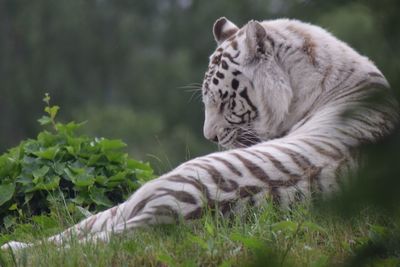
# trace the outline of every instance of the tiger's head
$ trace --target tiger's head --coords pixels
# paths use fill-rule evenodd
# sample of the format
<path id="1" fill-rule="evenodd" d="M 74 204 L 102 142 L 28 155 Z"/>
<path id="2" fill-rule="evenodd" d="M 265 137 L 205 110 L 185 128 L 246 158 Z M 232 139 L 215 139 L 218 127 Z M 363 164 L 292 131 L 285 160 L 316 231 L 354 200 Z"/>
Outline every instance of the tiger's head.
<path id="1" fill-rule="evenodd" d="M 223 147 L 229 148 L 246 147 L 278 136 L 280 125 L 288 112 L 289 106 L 292 96 L 291 90 L 284 73 L 275 62 L 273 54 L 273 44 L 264 27 L 259 22 L 251 21 L 241 29 L 224 17 L 214 22 L 213 33 L 218 46 L 214 53 L 210 57 L 209 65 L 204 78 L 202 89 L 203 101 L 205 108 L 204 137 L 217 143 Z"/>

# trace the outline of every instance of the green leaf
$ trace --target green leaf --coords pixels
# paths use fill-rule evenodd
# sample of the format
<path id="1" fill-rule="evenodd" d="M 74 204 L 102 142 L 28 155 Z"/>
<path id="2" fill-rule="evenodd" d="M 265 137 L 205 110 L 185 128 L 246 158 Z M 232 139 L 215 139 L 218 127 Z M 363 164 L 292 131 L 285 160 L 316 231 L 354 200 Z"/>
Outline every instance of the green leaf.
<path id="1" fill-rule="evenodd" d="M 3 223 L 6 229 L 10 228 L 11 227 L 16 224 L 16 218 L 11 216 L 12 215 L 10 215 L 6 216 L 3 220 Z"/>
<path id="2" fill-rule="evenodd" d="M 146 182 L 154 178 L 153 171 L 154 170 L 149 171 L 141 170 L 136 170 L 135 172 L 137 179 L 141 181 L 142 183 L 145 182 Z"/>
<path id="3" fill-rule="evenodd" d="M 128 168 L 133 169 L 139 169 L 145 171 L 152 171 L 152 169 L 149 163 L 143 163 L 143 162 L 132 159 L 128 159 L 127 162 L 127 164 Z"/>
<path id="4" fill-rule="evenodd" d="M 41 144 L 42 146 L 49 147 L 54 145 L 57 143 L 57 139 L 59 139 L 59 136 L 53 134 L 47 131 L 43 131 L 38 134 L 37 139 Z"/>
<path id="5" fill-rule="evenodd" d="M 115 175 L 110 177 L 107 181 L 107 187 L 114 187 L 116 186 L 125 180 L 126 174 L 126 172 L 122 171 L 124 172 L 120 172 Z"/>
<path id="6" fill-rule="evenodd" d="M 75 131 L 83 126 L 86 122 L 77 123 L 73 122 L 70 122 L 66 124 L 58 123 L 56 125 L 59 132 L 69 135 L 72 135 Z"/>
<path id="7" fill-rule="evenodd" d="M 93 201 L 95 203 L 98 205 L 102 205 L 108 207 L 112 207 L 113 205 L 113 203 L 106 197 L 105 193 L 105 189 L 103 188 L 92 187 L 89 192 L 90 197 Z"/>
<path id="8" fill-rule="evenodd" d="M 49 147 L 51 148 L 47 148 L 46 150 L 34 152 L 34 156 L 35 155 L 43 159 L 52 160 L 55 158 L 59 150 L 59 148 L 57 147 Z"/>
<path id="9" fill-rule="evenodd" d="M 74 155 L 76 154 L 75 150 L 73 146 L 65 146 L 65 148 L 69 154 Z"/>
<path id="10" fill-rule="evenodd" d="M 52 121 L 50 117 L 48 116 L 42 116 L 41 118 L 37 120 L 41 125 L 46 125 L 51 124 Z"/>
<path id="11" fill-rule="evenodd" d="M 34 170 L 32 173 L 32 174 L 34 178 L 33 182 L 36 183 L 42 178 L 43 179 L 46 174 L 47 174 L 50 169 L 48 166 L 44 166 L 39 169 Z"/>
<path id="12" fill-rule="evenodd" d="M 29 202 L 33 197 L 33 193 L 27 192 L 28 191 L 23 191 L 25 192 L 24 203 L 22 204 L 25 204 Z"/>
<path id="13" fill-rule="evenodd" d="M 75 180 L 76 175 L 68 168 L 64 168 L 64 173 L 67 175 L 63 177 L 65 178 L 65 179 L 69 181 L 71 181 Z"/>
<path id="14" fill-rule="evenodd" d="M 52 119 L 53 121 L 56 116 L 58 112 L 59 108 L 59 106 L 55 106 L 57 105 L 51 107 L 47 107 L 45 108 L 45 112 L 47 112 L 50 116 L 51 120 Z"/>
<path id="15" fill-rule="evenodd" d="M 115 150 L 120 149 L 126 147 L 126 144 L 121 140 L 112 140 L 104 139 L 104 138 L 99 141 L 99 145 L 100 145 L 103 151 Z"/>
<path id="16" fill-rule="evenodd" d="M 42 182 L 37 184 L 34 189 L 37 190 L 48 190 L 48 191 L 56 189 L 59 185 L 60 179 L 61 178 L 57 176 L 53 176 L 49 178 Z"/>
<path id="17" fill-rule="evenodd" d="M 13 211 L 13 210 L 17 210 L 18 208 L 17 203 L 13 203 L 9 208 L 8 210 Z"/>
<path id="18" fill-rule="evenodd" d="M 93 185 L 95 181 L 95 179 L 93 176 L 93 175 L 86 173 L 82 173 L 77 175 L 71 180 L 76 186 L 81 187 L 85 187 Z"/>
<path id="19" fill-rule="evenodd" d="M 82 196 L 82 194 L 80 194 L 75 197 L 76 198 L 71 199 L 72 202 L 76 204 L 81 205 L 87 200 L 86 197 Z"/>
<path id="20" fill-rule="evenodd" d="M 230 236 L 233 241 L 237 241 L 240 242 L 246 247 L 250 249 L 252 249 L 261 250 L 265 248 L 265 245 L 260 239 L 252 237 L 247 237 L 242 235 L 238 233 L 232 233 Z"/>
<path id="21" fill-rule="evenodd" d="M 91 155 L 87 163 L 90 166 L 94 165 L 101 166 L 106 166 L 109 162 L 107 158 L 104 154 L 93 154 L 95 155 Z"/>
<path id="22" fill-rule="evenodd" d="M 157 255 L 157 259 L 161 264 L 162 262 L 162 266 L 177 266 L 176 262 L 175 262 L 171 256 L 161 252 Z"/>
<path id="23" fill-rule="evenodd" d="M 280 231 L 287 232 L 295 232 L 299 224 L 291 221 L 282 221 L 277 223 L 276 223 L 271 226 L 272 231 L 276 232 Z"/>
<path id="24" fill-rule="evenodd" d="M 1 206 L 11 199 L 13 197 L 15 190 L 15 184 L 11 183 L 9 184 L 4 184 L 0 185 L 0 206 Z"/>
<path id="25" fill-rule="evenodd" d="M 120 164 L 124 164 L 122 163 L 126 160 L 127 154 L 119 152 L 120 151 L 106 151 L 107 158 L 110 162 Z"/>
<path id="26" fill-rule="evenodd" d="M 51 99 L 49 93 L 45 93 L 45 97 L 42 99 L 46 104 L 50 104 L 49 103 Z"/>
<path id="27" fill-rule="evenodd" d="M 53 168 L 55 173 L 59 175 L 60 175 L 64 174 L 64 170 L 66 165 L 66 163 L 60 162 L 56 162 L 55 164 L 54 162 Z"/>
<path id="28" fill-rule="evenodd" d="M 0 180 L 5 177 L 9 176 L 10 177 L 14 176 L 17 166 L 17 162 L 12 158 L 6 156 L 6 155 L 1 157 L 0 158 Z"/>
<path id="29" fill-rule="evenodd" d="M 137 179 L 138 179 L 142 182 L 146 182 L 154 178 L 153 170 L 150 165 L 149 163 L 145 163 L 132 159 L 128 159 L 127 161 L 127 165 L 129 169 L 133 169 L 136 175 Z"/>
<path id="30" fill-rule="evenodd" d="M 100 175 L 98 176 L 96 176 L 95 179 L 96 183 L 97 183 L 104 186 L 105 184 L 106 186 L 107 181 L 107 177 Z"/>
<path id="31" fill-rule="evenodd" d="M 206 230 L 208 233 L 209 234 L 213 236 L 215 232 L 214 229 L 213 225 L 209 223 L 206 221 L 204 225 Z"/>

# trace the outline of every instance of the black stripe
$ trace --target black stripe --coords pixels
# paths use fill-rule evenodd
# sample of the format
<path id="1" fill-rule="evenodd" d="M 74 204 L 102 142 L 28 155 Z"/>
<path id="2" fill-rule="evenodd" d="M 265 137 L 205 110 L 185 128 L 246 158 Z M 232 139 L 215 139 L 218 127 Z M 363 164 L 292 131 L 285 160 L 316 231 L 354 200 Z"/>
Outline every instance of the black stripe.
<path id="1" fill-rule="evenodd" d="M 306 170 L 310 168 L 311 167 L 316 167 L 316 166 L 312 164 L 310 160 L 300 153 L 289 148 L 276 145 L 272 144 L 268 144 L 272 147 L 287 155 L 292 159 L 295 164 L 299 166 L 302 170 Z"/>
<path id="2" fill-rule="evenodd" d="M 167 188 L 161 188 L 156 191 L 164 191 L 168 193 L 169 193 L 170 196 L 172 196 L 179 201 L 185 203 L 193 204 L 197 204 L 197 201 L 195 197 L 191 194 L 185 191 L 179 190 L 174 190 Z"/>
<path id="3" fill-rule="evenodd" d="M 257 111 L 257 109 L 250 100 L 247 93 L 247 87 L 244 87 L 244 88 L 239 94 L 241 97 L 245 99 L 248 104 L 249 104 L 253 111 Z"/>
<path id="4" fill-rule="evenodd" d="M 273 50 L 275 46 L 275 41 L 274 40 L 271 36 L 267 35 L 266 34 L 266 38 L 270 43 L 272 47 Z"/>
<path id="5" fill-rule="evenodd" d="M 178 212 L 170 206 L 168 205 L 156 205 L 158 206 L 152 206 L 152 208 L 156 209 L 153 211 L 147 211 L 143 213 L 157 216 L 166 216 L 171 217 L 176 220 L 179 219 L 180 216 Z"/>
<path id="6" fill-rule="evenodd" d="M 368 72 L 368 76 L 369 74 L 372 78 L 373 77 L 385 78 L 381 73 L 373 72 Z"/>
<path id="7" fill-rule="evenodd" d="M 203 213 L 203 208 L 199 207 L 190 212 L 186 214 L 185 214 L 184 218 L 188 220 L 193 219 L 197 219 L 201 217 Z"/>
<path id="8" fill-rule="evenodd" d="M 230 153 L 238 159 L 238 160 L 242 162 L 242 163 L 251 174 L 256 178 L 261 181 L 269 185 L 270 178 L 266 172 L 258 166 L 254 164 L 254 163 L 235 152 Z"/>
<path id="9" fill-rule="evenodd" d="M 277 159 L 269 153 L 267 152 L 259 151 L 257 152 L 263 155 L 268 158 L 270 162 L 274 165 L 274 167 L 281 171 L 281 172 L 291 176 L 297 176 L 290 171 Z"/>
<path id="10" fill-rule="evenodd" d="M 167 177 L 166 180 L 174 182 L 182 183 L 186 183 L 191 185 L 193 186 L 199 191 L 205 195 L 207 202 L 210 198 L 210 194 L 208 189 L 207 186 L 202 183 L 200 179 L 196 179 L 196 178 L 191 176 L 187 178 L 180 175 L 172 175 L 174 176 Z"/>
<path id="11" fill-rule="evenodd" d="M 311 186 L 315 187 L 315 183 L 316 184 L 319 190 L 322 191 L 322 185 L 320 181 L 320 175 L 322 168 L 318 167 L 313 164 L 312 164 L 310 160 L 300 153 L 293 150 L 289 148 L 272 144 L 269 146 L 271 146 L 275 148 L 285 154 L 289 156 L 293 161 L 297 165 L 305 172 L 306 178 L 308 178 L 309 182 Z M 290 143 L 290 144 L 301 148 L 301 147 L 294 143 Z M 301 178 L 300 176 L 299 179 Z"/>
<path id="12" fill-rule="evenodd" d="M 328 146 L 337 153 L 338 156 L 343 157 L 343 153 L 341 149 L 333 144 L 327 141 L 318 139 L 317 141 L 326 145 L 327 146 Z"/>
<path id="13" fill-rule="evenodd" d="M 149 196 L 139 201 L 132 210 L 130 215 L 129 218 L 132 218 L 141 212 L 145 207 L 145 206 L 153 200 L 158 198 L 161 197 L 168 195 L 168 193 L 165 193 L 161 194 L 157 194 Z"/>
<path id="14" fill-rule="evenodd" d="M 129 218 L 133 218 L 135 216 L 141 211 L 143 210 L 143 209 L 146 205 L 154 196 L 149 196 L 139 201 L 132 210 L 130 216 L 129 214 Z"/>
<path id="15" fill-rule="evenodd" d="M 314 150 L 320 154 L 331 158 L 335 160 L 338 160 L 342 158 L 342 156 L 331 152 L 312 142 L 307 140 L 301 139 L 303 140 L 298 140 L 308 145 L 314 149 Z"/>
<path id="16" fill-rule="evenodd" d="M 259 193 L 265 190 L 264 188 L 257 186 L 247 185 L 249 186 L 244 186 L 240 187 L 238 192 L 240 197 L 240 198 L 244 198 L 254 196 L 254 195 Z"/>
<path id="17" fill-rule="evenodd" d="M 224 57 L 228 58 L 230 62 L 236 65 L 239 65 L 239 63 L 234 60 L 232 56 L 233 55 L 228 54 L 230 53 L 225 52 L 221 55 Z"/>
<path id="18" fill-rule="evenodd" d="M 236 182 L 232 180 L 226 180 L 218 170 L 213 166 L 209 164 L 203 163 L 204 164 L 195 163 L 191 163 L 189 164 L 195 166 L 204 170 L 208 173 L 210 177 L 213 181 L 219 188 L 225 192 L 231 192 L 235 190 L 238 186 L 237 182 Z"/>
<path id="19" fill-rule="evenodd" d="M 242 173 L 231 163 L 223 158 L 221 158 L 217 156 L 210 156 L 210 158 L 214 159 L 222 163 L 223 164 L 231 171 L 235 174 L 241 177 L 242 177 Z"/>

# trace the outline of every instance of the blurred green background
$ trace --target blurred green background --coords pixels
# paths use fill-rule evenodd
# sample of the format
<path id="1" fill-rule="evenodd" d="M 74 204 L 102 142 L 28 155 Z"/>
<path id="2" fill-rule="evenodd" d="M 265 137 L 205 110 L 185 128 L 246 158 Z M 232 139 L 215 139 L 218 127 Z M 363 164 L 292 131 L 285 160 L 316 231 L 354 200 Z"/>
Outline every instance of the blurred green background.
<path id="1" fill-rule="evenodd" d="M 151 162 L 157 173 L 165 172 L 185 160 L 218 149 L 202 137 L 203 111 L 199 90 L 203 75 L 208 63 L 208 56 L 216 48 L 211 31 L 214 20 L 224 15 L 241 27 L 250 19 L 264 20 L 284 17 L 295 18 L 317 24 L 324 27 L 374 61 L 387 77 L 393 88 L 397 89 L 400 85 L 400 0 L 333 1 L 299 0 L 221 0 L 217 1 L 183 0 L 115 0 L 0 0 L 0 154 L 24 139 L 36 136 L 40 128 L 36 120 L 42 115 L 43 104 L 41 100 L 45 92 L 49 92 L 54 103 L 61 106 L 61 120 L 88 121 L 84 129 L 86 134 L 122 139 L 127 143 L 131 156 Z"/>

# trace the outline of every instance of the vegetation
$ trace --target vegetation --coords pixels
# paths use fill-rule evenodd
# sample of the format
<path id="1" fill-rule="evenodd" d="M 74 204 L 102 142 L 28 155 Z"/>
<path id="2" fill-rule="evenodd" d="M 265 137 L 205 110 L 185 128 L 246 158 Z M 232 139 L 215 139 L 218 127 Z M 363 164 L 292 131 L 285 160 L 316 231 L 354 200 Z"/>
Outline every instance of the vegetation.
<path id="1" fill-rule="evenodd" d="M 41 124 L 53 126 L 53 133 L 43 130 L 36 140 L 27 140 L 1 157 L 1 212 L 6 215 L 0 238 L 0 244 L 13 240 L 32 242 L 44 241 L 44 243 L 15 254 L 11 251 L 0 251 L 0 266 L 227 266 L 398 266 L 400 262 L 400 217 L 398 188 L 400 183 L 397 179 L 400 169 L 392 155 L 398 154 L 400 143 L 396 135 L 382 143 L 366 148 L 366 166 L 358 175 L 348 179 L 339 195 L 323 199 L 315 198 L 315 203 L 296 204 L 287 209 L 276 208 L 268 199 L 260 208 L 250 207 L 223 218 L 217 210 L 210 209 L 202 219 L 194 221 L 134 230 L 112 237 L 110 244 L 98 243 L 80 243 L 75 240 L 60 248 L 45 242 L 46 238 L 79 221 L 82 217 L 91 215 L 90 211 L 97 211 L 121 201 L 141 183 L 152 177 L 152 170 L 148 165 L 129 159 L 120 149 L 124 146 L 121 141 L 86 137 L 75 133 L 79 125 L 74 123 L 64 124 L 54 121 L 59 107 L 49 105 L 50 98 L 47 94 L 45 98 L 47 115 L 40 119 Z M 393 165 L 387 169 L 386 164 Z M 382 157 L 384 151 L 388 155 Z"/>
<path id="2" fill-rule="evenodd" d="M 240 216 L 235 216 L 229 219 L 223 218 L 217 213 L 210 212 L 200 220 L 172 225 L 159 226 L 131 231 L 119 236 L 114 236 L 109 244 L 98 243 L 79 244 L 73 242 L 69 248 L 57 248 L 50 244 L 41 245 L 15 254 L 3 251 L 0 255 L 0 265 L 7 266 L 313 266 L 317 267 L 328 266 L 399 266 L 400 260 L 392 244 L 399 241 L 394 238 L 399 232 L 399 225 L 388 221 L 371 210 L 364 210 L 352 216 L 351 221 L 332 215 L 316 215 L 304 204 L 282 211 L 267 203 L 260 209 L 251 209 Z M 14 233 L 0 237 L 0 242 L 17 238 L 31 241 L 41 239 L 60 230 L 59 223 L 64 218 L 37 216 L 32 224 L 20 224 Z"/>
<path id="3" fill-rule="evenodd" d="M 202 137 L 202 108 L 197 96 L 209 54 L 216 47 L 210 30 L 216 18 L 224 15 L 241 26 L 252 18 L 260 20 L 282 17 L 295 18 L 321 25 L 362 53 L 374 60 L 397 93 L 400 86 L 400 30 L 398 0 L 284 0 L 225 0 L 211 1 L 189 0 L 104 1 L 2 0 L 0 4 L 0 150 L 3 154 L 0 158 L 0 245 L 10 240 L 28 241 L 41 240 L 66 228 L 92 213 L 123 200 L 143 182 L 153 176 L 150 166 L 127 156 L 126 152 L 150 162 L 158 175 L 165 172 L 185 160 L 217 149 Z M 9 251 L 0 251 L 0 266 L 278 266 L 400 266 L 400 178 L 400 132 L 396 132 L 391 139 L 365 149 L 365 169 L 357 176 L 350 178 L 339 195 L 327 200 L 317 199 L 311 207 L 306 204 L 280 210 L 268 203 L 260 209 L 250 209 L 240 215 L 224 218 L 211 209 L 204 218 L 189 223 L 140 229 L 113 237 L 110 244 L 71 244 L 70 248 L 57 248 L 50 244 L 45 244 L 14 254 Z M 46 91 L 63 107 L 63 114 L 45 98 L 47 115 L 40 119 L 41 126 L 34 121 L 43 111 L 37 103 Z M 89 137 L 104 136 L 123 139 L 127 146 L 120 140 Z M 84 128 L 82 123 L 60 123 L 60 121 L 87 121 Z"/>
<path id="4" fill-rule="evenodd" d="M 46 104 L 45 111 L 47 115 L 39 119 L 40 124 L 44 126 L 52 126 L 52 131 L 44 130 L 38 134 L 37 139 L 26 140 L 0 157 L 0 223 L 6 229 L 15 225 L 18 220 L 24 221 L 34 215 L 38 215 L 49 212 L 54 201 L 62 200 L 67 212 L 73 215 L 78 213 L 82 219 L 82 212 L 92 211 L 96 212 L 115 205 L 123 201 L 142 183 L 153 177 L 153 172 L 150 166 L 130 158 L 121 149 L 126 146 L 122 141 L 103 138 L 92 138 L 75 133 L 83 125 L 72 122 L 65 124 L 55 121 L 59 106 L 50 106 L 50 97 L 47 93 L 43 100 Z"/>

